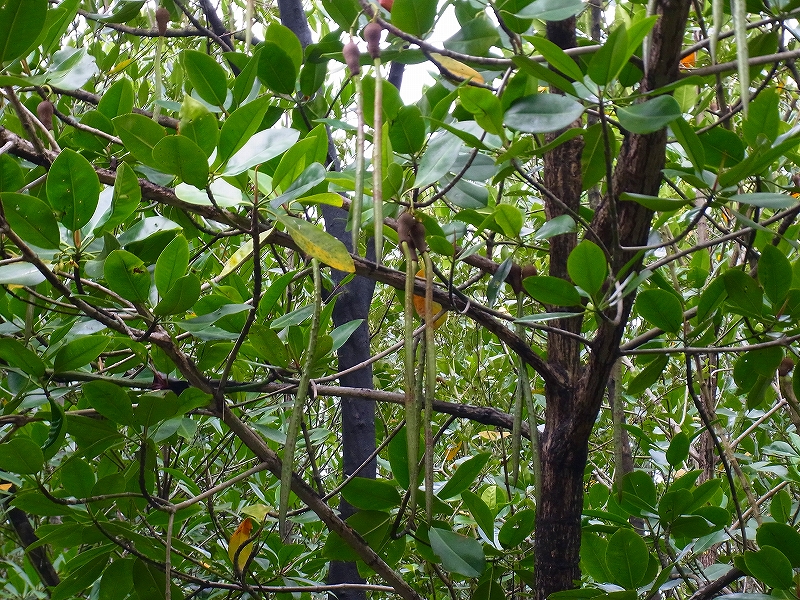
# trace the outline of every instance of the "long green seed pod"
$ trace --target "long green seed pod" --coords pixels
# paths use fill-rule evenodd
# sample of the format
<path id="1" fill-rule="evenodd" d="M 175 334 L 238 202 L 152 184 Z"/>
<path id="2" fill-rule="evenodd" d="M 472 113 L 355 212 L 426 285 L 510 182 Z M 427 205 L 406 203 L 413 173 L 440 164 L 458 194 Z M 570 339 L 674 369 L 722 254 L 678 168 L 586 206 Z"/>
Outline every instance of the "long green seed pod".
<path id="1" fill-rule="evenodd" d="M 737 57 L 737 65 L 740 87 L 740 92 L 743 115 L 746 119 L 748 115 L 749 99 L 750 73 L 748 61 L 749 61 L 749 55 L 747 43 L 747 17 L 746 0 L 732 0 L 733 7 L 733 19 Z"/>
<path id="2" fill-rule="evenodd" d="M 281 474 L 281 481 L 279 505 L 279 529 L 281 537 L 285 541 L 288 534 L 287 517 L 292 475 L 294 466 L 294 455 L 305 403 L 308 393 L 320 325 L 322 304 L 322 286 L 319 260 L 314 258 L 312 264 L 314 287 L 314 309 L 308 345 L 303 363 L 299 385 L 286 435 L 286 439 Z"/>
<path id="3" fill-rule="evenodd" d="M 523 402 L 522 370 L 519 370 L 518 383 L 515 389 L 514 404 L 512 414 L 513 419 L 512 430 L 511 463 L 511 481 L 512 485 L 516 486 L 518 481 L 521 455 L 522 412 Z M 517 314 L 518 318 L 523 316 L 523 304 L 524 292 L 517 293 Z M 524 368 L 524 364 L 518 365 L 518 370 L 520 366 Z"/>
<path id="4" fill-rule="evenodd" d="M 355 189 L 350 211 L 351 215 L 352 252 L 358 255 L 358 243 L 361 226 L 362 210 L 364 189 L 365 145 L 365 132 L 363 87 L 360 75 L 355 75 L 354 80 L 356 88 L 358 121 L 356 138 L 355 161 Z"/>
<path id="5" fill-rule="evenodd" d="M 531 455 L 535 486 L 535 498 L 537 506 L 539 501 L 541 481 L 541 463 L 537 414 L 533 401 L 529 375 L 525 361 L 520 357 L 518 363 L 518 388 L 521 393 L 521 398 L 524 402 L 527 411 L 530 434 Z M 523 316 L 522 298 L 524 292 L 519 292 L 518 297 L 518 317 Z M 524 339 L 526 333 L 523 325 L 519 322 L 516 326 L 517 334 Z M 513 427 L 517 427 L 516 413 Z M 520 430 L 521 428 L 521 409 L 520 411 Z"/>
<path id="6" fill-rule="evenodd" d="M 712 64 L 717 64 L 717 49 L 719 33 L 721 29 L 722 23 L 724 16 L 724 0 L 712 0 L 712 26 L 709 35 L 709 48 Z"/>
<path id="7" fill-rule="evenodd" d="M 437 369 L 437 359 L 434 335 L 435 329 L 432 295 L 433 281 L 433 266 L 429 251 L 425 251 L 422 255 L 424 260 L 426 281 L 424 311 L 425 325 L 425 403 L 424 408 L 425 454 L 425 490 L 426 518 L 428 523 L 432 523 L 433 511 L 433 468 L 434 454 L 432 425 L 433 411 L 432 407 L 435 397 L 435 393 Z"/>
<path id="8" fill-rule="evenodd" d="M 373 21 L 364 28 L 364 35 L 370 55 L 374 60 L 375 81 L 373 127 L 373 206 L 375 257 L 376 263 L 380 264 L 382 260 L 383 232 L 382 164 L 383 160 L 383 124 L 382 120 L 383 112 L 383 84 L 381 68 L 380 47 L 380 40 L 382 29 L 378 23 Z"/>
<path id="9" fill-rule="evenodd" d="M 410 520 L 413 521 L 416 508 L 416 493 L 418 477 L 419 437 L 419 413 L 416 401 L 416 389 L 414 335 L 414 307 L 413 303 L 415 274 L 417 267 L 411 248 L 407 242 L 400 242 L 406 261 L 406 273 L 404 315 L 404 342 L 405 406 L 409 479 L 409 490 L 410 494 L 409 507 Z"/>

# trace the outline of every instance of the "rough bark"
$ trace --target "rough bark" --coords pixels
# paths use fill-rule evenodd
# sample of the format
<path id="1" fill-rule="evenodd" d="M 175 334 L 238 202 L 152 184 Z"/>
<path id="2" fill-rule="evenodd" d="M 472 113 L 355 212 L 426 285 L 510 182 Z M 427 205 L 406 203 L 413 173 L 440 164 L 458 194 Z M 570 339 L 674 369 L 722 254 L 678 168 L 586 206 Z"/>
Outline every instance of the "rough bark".
<path id="1" fill-rule="evenodd" d="M 551 382 L 546 389 L 547 406 L 542 447 L 542 477 L 537 518 L 535 554 L 536 599 L 543 600 L 551 593 L 572 588 L 579 578 L 580 520 L 583 502 L 583 477 L 587 462 L 589 438 L 619 350 L 619 346 L 634 298 L 630 294 L 617 313 L 616 308 L 601 320 L 585 367 L 577 363 L 581 348 L 572 338 L 559 340 L 548 348 L 548 363 L 551 368 L 565 376 L 565 383 Z M 614 276 L 617 269 L 635 257 L 636 251 L 621 248 L 640 245 L 646 242 L 653 213 L 636 203 L 619 201 L 619 193 L 632 192 L 657 195 L 665 159 L 666 130 L 647 135 L 629 134 L 624 141 L 614 172 L 612 186 L 595 214 L 591 227 L 597 241 L 610 250 Z M 656 13 L 659 19 L 653 31 L 649 61 L 650 69 L 642 84 L 643 90 L 653 90 L 677 78 L 679 57 L 690 0 L 656 0 Z M 558 186 L 550 190 L 566 203 L 572 188 L 565 180 L 565 166 L 580 159 L 574 150 L 557 165 L 546 164 L 546 168 L 558 169 L 545 183 Z M 548 24 L 548 34 L 554 42 L 562 46 L 571 43 L 569 22 Z M 567 242 L 551 249 L 551 274 L 559 273 L 566 262 Z M 642 256 L 632 266 L 639 270 Z"/>
<path id="2" fill-rule="evenodd" d="M 40 547 L 26 551 L 27 556 L 43 584 L 48 587 L 55 587 L 60 583 L 60 579 L 52 563 L 47 555 L 46 547 L 40 546 Z M 32 526 L 26 514 L 20 509 L 16 507 L 11 507 L 6 510 L 6 515 L 8 520 L 18 537 L 23 548 L 27 548 L 39 539 L 36 535 Z"/>

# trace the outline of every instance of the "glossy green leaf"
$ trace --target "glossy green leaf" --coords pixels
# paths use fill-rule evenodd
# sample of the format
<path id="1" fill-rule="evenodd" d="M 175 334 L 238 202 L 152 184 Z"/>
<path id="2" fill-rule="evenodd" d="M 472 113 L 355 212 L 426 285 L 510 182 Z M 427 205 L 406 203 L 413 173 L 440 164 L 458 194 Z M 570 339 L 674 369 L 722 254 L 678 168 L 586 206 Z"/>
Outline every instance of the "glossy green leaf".
<path id="1" fill-rule="evenodd" d="M 574 285 L 563 279 L 550 276 L 532 276 L 523 280 L 523 286 L 529 295 L 536 300 L 547 305 L 567 307 L 576 306 L 581 304 L 581 297 Z"/>
<path id="2" fill-rule="evenodd" d="M 177 280 L 185 275 L 189 264 L 189 246 L 185 237 L 179 235 L 174 238 L 161 253 L 156 263 L 154 274 L 155 283 L 157 289 L 162 296 L 170 289 Z"/>
<path id="3" fill-rule="evenodd" d="M 701 172 L 705 167 L 705 151 L 703 145 L 693 127 L 686 122 L 684 118 L 677 118 L 671 124 L 672 130 L 677 140 L 684 149 L 690 161 L 697 171 Z"/>
<path id="4" fill-rule="evenodd" d="M 776 89 L 767 88 L 757 95 L 749 104 L 749 114 L 742 124 L 742 136 L 752 149 L 760 145 L 759 141 L 760 135 L 769 142 L 774 142 L 780 132 L 781 116 L 779 107 L 780 95 Z"/>
<path id="5" fill-rule="evenodd" d="M 765 522 L 760 525 L 756 534 L 756 539 L 760 547 L 770 546 L 776 548 L 784 554 L 794 568 L 800 567 L 800 533 L 793 527 L 785 523 Z"/>
<path id="6" fill-rule="evenodd" d="M 497 135 L 502 135 L 503 131 L 503 113 L 499 99 L 489 90 L 482 88 L 468 86 L 460 88 L 458 92 L 462 107 L 471 113 L 474 117 L 476 122 L 485 130 L 489 133 Z"/>
<path id="7" fill-rule="evenodd" d="M 670 465 L 677 468 L 686 460 L 689 454 L 690 446 L 690 439 L 688 435 L 682 431 L 675 434 L 670 442 L 666 455 L 667 460 Z"/>
<path id="8" fill-rule="evenodd" d="M 151 281 L 151 276 L 142 260 L 135 255 L 127 251 L 118 249 L 113 251 L 106 259 L 104 267 L 104 275 L 110 289 L 124 298 L 133 302 L 142 303 L 146 302 L 149 296 Z"/>
<path id="9" fill-rule="evenodd" d="M 14 158 L 7 154 L 4 154 L 0 156 L 0 192 L 15 192 L 20 189 L 25 185 L 24 175 L 17 159 Z"/>
<path id="10" fill-rule="evenodd" d="M 144 4 L 144 0 L 117 0 L 112 8 L 108 11 L 104 13 L 93 13 L 88 16 L 102 23 L 124 23 L 133 19 L 139 15 L 142 7 Z"/>
<path id="11" fill-rule="evenodd" d="M 496 223 L 507 237 L 514 238 L 518 237 L 524 223 L 524 216 L 522 212 L 518 207 L 504 203 L 500 203 L 495 208 L 493 212 L 493 217 Z"/>
<path id="12" fill-rule="evenodd" d="M 763 208 L 774 209 L 779 209 L 788 208 L 797 204 L 797 199 L 788 194 L 764 192 L 753 192 L 755 193 L 740 194 L 734 195 L 729 198 L 730 201 Z"/>
<path id="13" fill-rule="evenodd" d="M 606 86 L 616 79 L 629 58 L 627 29 L 624 23 L 620 23 L 609 35 L 602 47 L 592 56 L 587 69 L 587 75 L 596 83 L 601 86 Z"/>
<path id="14" fill-rule="evenodd" d="M 652 289 L 643 291 L 637 296 L 635 306 L 640 315 L 657 328 L 669 333 L 677 333 L 683 325 L 683 307 L 676 295 L 663 289 Z"/>
<path id="15" fill-rule="evenodd" d="M 204 188 L 208 181 L 208 164 L 205 152 L 194 142 L 186 136 L 175 135 L 163 138 L 152 150 L 153 160 L 157 162 L 162 170 L 176 175 L 182 180 L 189 184 L 199 188 Z"/>
<path id="16" fill-rule="evenodd" d="M 13 60 L 25 54 L 37 38 L 44 26 L 48 3 L 44 0 L 5 0 L 0 10 L 0 64 Z"/>
<path id="17" fill-rule="evenodd" d="M 255 166 L 266 162 L 287 151 L 296 143 L 300 135 L 298 131 L 286 128 L 276 128 L 261 131 L 253 135 L 228 161 L 223 173 L 227 176 L 235 176 Z"/>
<path id="18" fill-rule="evenodd" d="M 444 133 L 432 139 L 420 160 L 420 164 L 413 187 L 421 188 L 439 181 L 451 170 L 463 145 L 462 141 L 452 134 Z"/>
<path id="19" fill-rule="evenodd" d="M 508 517 L 498 533 L 498 539 L 501 545 L 507 549 L 516 547 L 526 540 L 533 532 L 535 528 L 535 511 L 532 509 L 523 509 Z"/>
<path id="20" fill-rule="evenodd" d="M 108 565 L 101 578 L 98 593 L 98 600 L 117 600 L 133 590 L 133 565 L 136 559 L 130 558 L 117 558 Z"/>
<path id="21" fill-rule="evenodd" d="M 539 19 L 545 21 L 562 21 L 578 14 L 584 10 L 586 6 L 581 0 L 534 0 L 523 9 L 517 13 L 517 16 L 528 19 Z"/>
<path id="22" fill-rule="evenodd" d="M 303 48 L 298 38 L 292 30 L 277 21 L 272 21 L 267 28 L 265 35 L 265 40 L 275 44 L 283 50 L 290 58 L 294 67 L 295 72 L 299 72 L 303 61 Z"/>
<path id="23" fill-rule="evenodd" d="M 342 490 L 342 495 L 346 501 L 354 507 L 366 510 L 386 511 L 398 507 L 402 499 L 395 486 L 389 482 L 383 480 L 355 477 Z"/>
<path id="24" fill-rule="evenodd" d="M 279 45 L 271 41 L 266 41 L 260 46 L 260 56 L 257 74 L 260 80 L 271 90 L 280 94 L 291 94 L 295 89 L 298 71 L 290 55 Z"/>
<path id="25" fill-rule="evenodd" d="M 460 574 L 469 577 L 479 577 L 486 568 L 485 558 L 482 546 L 477 540 L 446 530 L 433 527 L 429 529 L 429 538 L 433 552 L 442 560 L 442 565 L 446 571 Z"/>
<path id="26" fill-rule="evenodd" d="M 61 467 L 60 471 L 63 487 L 68 494 L 77 498 L 86 498 L 91 496 L 93 486 L 96 482 L 94 470 L 85 460 L 77 457 L 73 457 L 64 463 Z"/>
<path id="27" fill-rule="evenodd" d="M 477 524 L 486 535 L 488 539 L 494 539 L 494 518 L 490 509 L 480 496 L 468 490 L 464 490 L 461 494 L 461 498 L 467 508 Z"/>
<path id="28" fill-rule="evenodd" d="M 117 81 L 108 88 L 103 94 L 97 106 L 97 110 L 109 119 L 113 119 L 118 116 L 129 114 L 133 110 L 135 93 L 132 82 L 126 78 L 122 78 Z"/>
<path id="29" fill-rule="evenodd" d="M 643 582 L 645 571 L 642 567 L 648 563 L 649 555 L 645 542 L 633 529 L 619 529 L 608 541 L 608 546 L 606 552 L 606 564 L 609 572 L 616 583 L 627 589 L 634 589 Z"/>
<path id="30" fill-rule="evenodd" d="M 18 341 L 11 338 L 4 337 L 0 339 L 0 358 L 8 363 L 10 366 L 15 367 L 36 378 L 41 378 L 45 373 L 45 365 L 39 355 L 23 345 Z"/>
<path id="31" fill-rule="evenodd" d="M 491 457 L 491 453 L 480 453 L 463 462 L 446 482 L 444 486 L 437 491 L 436 495 L 443 500 L 447 500 L 456 496 L 473 485 L 480 473 Z"/>
<path id="32" fill-rule="evenodd" d="M 111 382 L 99 380 L 85 383 L 82 387 L 83 395 L 92 407 L 101 415 L 116 423 L 123 425 L 133 425 L 133 412 L 131 399 L 123 388 Z"/>
<path id="33" fill-rule="evenodd" d="M 762 314 L 763 302 L 763 293 L 757 282 L 751 277 L 740 270 L 736 269 L 727 271 L 723 277 L 729 301 L 733 305 L 745 315 L 758 317 Z"/>
<path id="34" fill-rule="evenodd" d="M 775 246 L 768 244 L 762 249 L 758 263 L 757 276 L 766 296 L 778 309 L 787 296 L 792 280 L 792 267 L 785 255 Z"/>
<path id="35" fill-rule="evenodd" d="M 571 252 L 567 262 L 567 270 L 573 282 L 589 294 L 594 295 L 600 290 L 605 281 L 608 270 L 605 254 L 597 245 L 588 240 L 583 240 Z"/>
<path id="36" fill-rule="evenodd" d="M 182 63 L 190 83 L 200 97 L 207 102 L 215 106 L 224 106 L 227 98 L 227 75 L 225 71 L 214 58 L 205 53 L 193 50 L 184 50 L 182 54 Z"/>
<path id="37" fill-rule="evenodd" d="M 53 590 L 50 596 L 51 600 L 66 600 L 77 597 L 81 592 L 87 588 L 95 581 L 99 578 L 109 560 L 111 552 L 110 548 L 101 549 L 100 555 L 89 555 L 88 560 L 81 563 L 79 567 L 74 568 L 69 574 L 62 578 L 60 582 Z M 84 558 L 80 554 L 78 558 Z"/>
<path id="38" fill-rule="evenodd" d="M 98 204 L 100 191 L 100 185 L 98 177 L 88 160 L 76 152 L 69 149 L 64 149 L 51 165 L 46 184 L 48 200 L 53 209 L 61 215 L 61 223 L 71 231 L 78 230 L 89 222 Z"/>
<path id="39" fill-rule="evenodd" d="M 264 96 L 240 107 L 225 120 L 219 135 L 219 142 L 217 160 L 224 163 L 243 147 L 258 130 L 270 105 L 268 96 Z"/>
<path id="40" fill-rule="evenodd" d="M 744 554 L 745 564 L 752 575 L 769 587 L 788 590 L 794 589 L 792 565 L 787 557 L 779 550 L 772 546 L 764 546 L 756 552 L 747 550 Z"/>
<path id="41" fill-rule="evenodd" d="M 608 571 L 606 563 L 606 553 L 608 546 L 608 541 L 604 538 L 594 533 L 587 531 L 583 531 L 581 537 L 580 555 L 581 569 L 598 582 L 610 582 L 612 577 Z"/>
<path id="42" fill-rule="evenodd" d="M 402 107 L 397 114 L 396 118 L 390 123 L 389 132 L 389 138 L 391 142 L 393 150 L 401 154 L 415 154 L 423 147 L 425 140 L 426 126 L 420 110 L 416 105 Z"/>
<path id="43" fill-rule="evenodd" d="M 677 102 L 672 96 L 664 95 L 624 108 L 617 109 L 617 117 L 622 127 L 632 133 L 639 134 L 651 133 L 659 130 L 681 116 L 681 109 Z"/>
<path id="44" fill-rule="evenodd" d="M 138 160 L 144 164 L 156 168 L 160 167 L 154 159 L 152 152 L 154 147 L 167 135 L 163 127 L 143 115 L 131 113 L 116 117 L 112 119 L 117 134 L 123 142 L 126 149 Z"/>
<path id="45" fill-rule="evenodd" d="M 671 212 L 689 205 L 691 201 L 680 198 L 665 198 L 640 194 L 624 192 L 620 194 L 620 200 L 635 202 L 653 211 L 666 212 Z"/>
<path id="46" fill-rule="evenodd" d="M 4 441 L 0 446 L 0 469 L 11 473 L 30 474 L 38 473 L 43 468 L 44 462 L 44 457 L 42 451 L 38 445 L 30 439 L 22 436 L 16 436 L 11 439 Z"/>
<path id="47" fill-rule="evenodd" d="M 664 374 L 664 370 L 669 361 L 668 355 L 658 355 L 652 360 L 632 379 L 628 383 L 627 388 L 627 393 L 636 396 L 643 392 L 658 380 Z"/>
<path id="48" fill-rule="evenodd" d="M 54 370 L 58 372 L 71 371 L 85 366 L 96 360 L 109 344 L 110 338 L 100 335 L 89 335 L 91 336 L 78 337 L 59 349 L 55 356 L 54 363 Z"/>
<path id="49" fill-rule="evenodd" d="M 392 7 L 391 14 L 391 20 L 392 24 L 405 32 L 417 37 L 425 38 L 433 27 L 435 21 L 437 8 L 436 3 L 425 0 L 395 0 Z"/>
<path id="50" fill-rule="evenodd" d="M 60 234 L 57 222 L 50 207 L 34 196 L 6 192 L 0 194 L 5 217 L 12 230 L 25 242 L 41 248 L 54 249 L 60 247 Z"/>
<path id="51" fill-rule="evenodd" d="M 536 36 L 528 36 L 526 38 L 549 64 L 553 68 L 574 80 L 579 81 L 583 80 L 583 73 L 577 63 L 569 56 L 556 44 L 544 37 Z"/>
<path id="52" fill-rule="evenodd" d="M 542 93 L 524 97 L 514 102 L 505 113 L 504 120 L 507 126 L 518 131 L 529 133 L 546 133 L 558 131 L 569 126 L 580 117 L 584 110 L 583 105 L 568 97 L 556 94 Z"/>
<path id="53" fill-rule="evenodd" d="M 166 293 L 163 294 L 161 299 L 153 310 L 154 314 L 158 316 L 163 316 L 183 313 L 192 308 L 200 296 L 201 292 L 201 283 L 198 277 L 194 274 L 189 274 L 176 280 Z"/>

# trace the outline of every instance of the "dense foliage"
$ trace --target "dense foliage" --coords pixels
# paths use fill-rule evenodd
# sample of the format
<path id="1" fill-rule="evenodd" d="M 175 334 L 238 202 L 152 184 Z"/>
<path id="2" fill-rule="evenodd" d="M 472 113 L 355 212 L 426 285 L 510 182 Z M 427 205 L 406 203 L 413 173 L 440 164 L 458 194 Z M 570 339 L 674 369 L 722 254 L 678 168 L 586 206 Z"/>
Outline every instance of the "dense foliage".
<path id="1" fill-rule="evenodd" d="M 594 2 L 575 0 L 381 0 L 281 0 L 274 6 L 251 0 L 1 0 L 0 5 L 0 400 L 0 598 L 156 599 L 245 597 L 434 598 L 616 598 L 797 597 L 800 563 L 800 378 L 793 369 L 800 329 L 798 98 L 797 0 L 677 0 Z M 410 102 L 403 93 L 403 66 L 422 64 L 436 72 L 435 82 Z M 440 47 L 426 42 L 439 20 L 457 21 L 460 29 Z"/>

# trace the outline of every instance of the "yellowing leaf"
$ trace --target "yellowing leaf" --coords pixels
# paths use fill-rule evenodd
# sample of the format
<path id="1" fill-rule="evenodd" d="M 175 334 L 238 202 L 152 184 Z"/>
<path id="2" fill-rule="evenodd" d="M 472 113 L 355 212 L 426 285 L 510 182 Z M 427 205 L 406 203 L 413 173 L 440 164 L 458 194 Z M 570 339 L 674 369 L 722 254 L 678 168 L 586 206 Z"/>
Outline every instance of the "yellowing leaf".
<path id="1" fill-rule="evenodd" d="M 453 75 L 459 78 L 481 84 L 485 83 L 484 78 L 474 69 L 465 64 L 446 56 L 436 53 L 430 53 L 429 56 L 437 65 L 444 76 Z"/>
<path id="2" fill-rule="evenodd" d="M 416 313 L 420 318 L 424 318 L 425 310 L 425 300 L 424 296 L 415 294 L 413 298 L 413 302 Z M 442 326 L 447 321 L 448 313 L 446 313 L 434 321 L 433 328 L 435 330 Z M 434 316 L 441 312 L 443 308 L 438 302 L 432 301 L 432 314 Z M 425 275 L 424 269 L 422 269 L 417 272 L 416 276 L 424 279 Z"/>
<path id="3" fill-rule="evenodd" d="M 501 432 L 495 431 L 480 431 L 477 435 L 485 440 L 494 441 L 510 436 L 510 432 L 506 431 Z"/>
<path id="4" fill-rule="evenodd" d="M 252 239 L 250 239 L 239 247 L 239 248 L 226 262 L 219 276 L 220 279 L 224 277 L 237 268 L 251 257 L 253 253 L 253 246 Z M 260 240 L 262 245 L 267 239 L 274 229 L 269 229 L 271 230 L 261 233 Z"/>
<path id="5" fill-rule="evenodd" d="M 449 447 L 446 453 L 445 458 L 446 461 L 450 461 L 454 460 L 458 453 L 462 445 L 460 441 L 458 444 L 453 445 Z"/>
<path id="6" fill-rule="evenodd" d="M 353 260 L 343 243 L 318 227 L 304 220 L 288 216 L 278 215 L 278 219 L 286 228 L 289 234 L 302 251 L 328 265 L 345 272 L 355 273 L 355 266 Z"/>
<path id="7" fill-rule="evenodd" d="M 239 548 L 250 538 L 253 526 L 251 518 L 245 518 L 237 528 L 230 538 L 228 552 L 230 560 L 233 562 L 238 553 L 237 565 L 238 571 L 242 571 L 247 563 L 253 551 L 253 542 L 246 544 L 239 552 Z"/>
<path id="8" fill-rule="evenodd" d="M 267 516 L 272 509 L 271 507 L 263 504 L 258 503 L 247 507 L 240 511 L 244 514 L 250 516 L 254 518 L 260 522 L 264 522 Z"/>
<path id="9" fill-rule="evenodd" d="M 109 72 L 110 75 L 117 73 L 123 70 L 133 62 L 134 62 L 134 59 L 130 58 L 122 61 L 113 67 Z"/>

